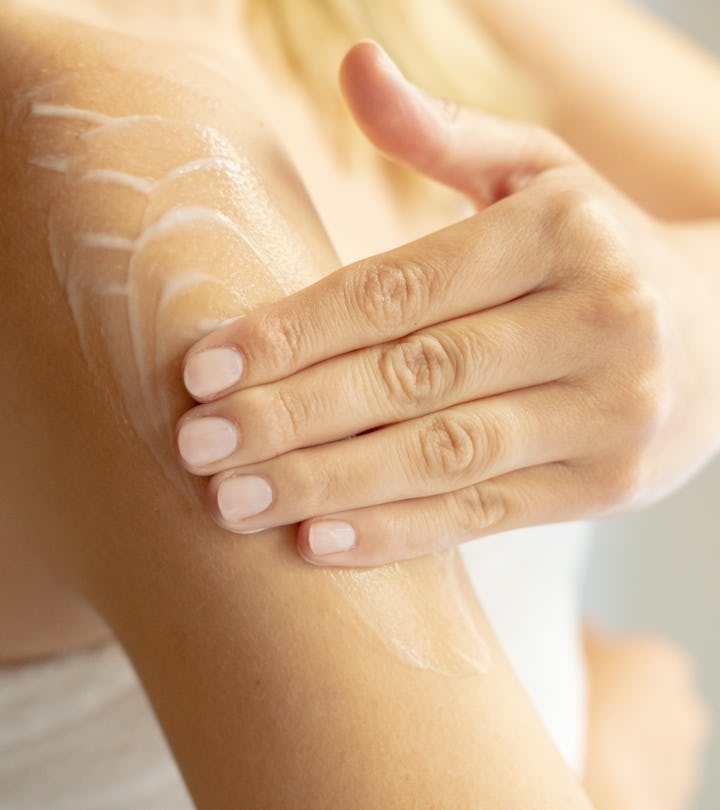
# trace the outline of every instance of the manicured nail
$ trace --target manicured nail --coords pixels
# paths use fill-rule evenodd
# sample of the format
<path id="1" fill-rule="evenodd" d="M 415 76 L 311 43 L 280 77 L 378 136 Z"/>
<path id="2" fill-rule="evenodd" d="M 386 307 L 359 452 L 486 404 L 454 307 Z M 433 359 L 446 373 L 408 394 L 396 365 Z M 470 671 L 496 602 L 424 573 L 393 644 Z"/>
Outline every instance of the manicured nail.
<path id="1" fill-rule="evenodd" d="M 352 548 L 355 544 L 355 532 L 352 526 L 346 522 L 334 520 L 327 520 L 311 524 L 309 532 L 309 544 L 312 551 L 316 556 L 346 551 Z"/>
<path id="2" fill-rule="evenodd" d="M 196 398 L 204 399 L 214 396 L 239 381 L 243 371 L 243 363 L 241 355 L 235 349 L 228 347 L 222 347 L 205 350 L 191 356 L 187 362 L 184 372 L 184 383 L 189 393 Z"/>
<path id="3" fill-rule="evenodd" d="M 224 519 L 229 522 L 234 522 L 263 512 L 272 502 L 273 494 L 270 485 L 262 477 L 249 475 L 229 478 L 222 481 L 217 492 L 218 507 Z"/>
<path id="4" fill-rule="evenodd" d="M 236 426 L 228 420 L 216 417 L 203 417 L 189 420 L 182 425 L 178 434 L 178 449 L 185 462 L 193 466 L 202 466 L 216 462 L 228 456 L 236 450 L 238 441 Z"/>

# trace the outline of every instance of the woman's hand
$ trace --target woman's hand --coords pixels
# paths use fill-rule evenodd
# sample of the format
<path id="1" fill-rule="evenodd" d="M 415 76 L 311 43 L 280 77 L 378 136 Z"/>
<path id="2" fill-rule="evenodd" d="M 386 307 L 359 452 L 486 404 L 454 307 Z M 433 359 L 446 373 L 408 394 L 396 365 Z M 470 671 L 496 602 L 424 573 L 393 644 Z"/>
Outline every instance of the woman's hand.
<path id="1" fill-rule="evenodd" d="M 190 349 L 184 367 L 186 388 L 201 404 L 180 419 L 177 442 L 186 469 L 211 477 L 208 500 L 220 524 L 240 534 L 301 520 L 298 550 L 311 563 L 369 566 L 439 550 L 469 539 L 517 527 L 608 514 L 654 499 L 696 470 L 716 449 L 720 435 L 720 372 L 714 350 L 720 343 L 720 280 L 716 272 L 703 272 L 703 254 L 691 232 L 654 220 L 609 185 L 552 133 L 434 101 L 404 80 L 376 45 L 363 42 L 348 53 L 341 75 L 345 95 L 359 125 L 383 152 L 470 196 L 480 211 L 469 219 L 390 252 L 352 264 L 307 289 L 218 330 Z"/>

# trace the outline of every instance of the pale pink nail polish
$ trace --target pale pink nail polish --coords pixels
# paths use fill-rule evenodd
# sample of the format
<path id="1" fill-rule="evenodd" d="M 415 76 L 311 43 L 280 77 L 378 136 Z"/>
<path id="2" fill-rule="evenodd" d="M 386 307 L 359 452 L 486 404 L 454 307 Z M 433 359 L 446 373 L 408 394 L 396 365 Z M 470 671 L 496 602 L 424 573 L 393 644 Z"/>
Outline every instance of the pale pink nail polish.
<path id="1" fill-rule="evenodd" d="M 189 393 L 196 398 L 205 399 L 213 396 L 233 385 L 239 381 L 243 372 L 243 361 L 239 352 L 232 347 L 221 347 L 205 350 L 191 356 L 187 361 L 184 372 L 184 383 Z"/>
<path id="2" fill-rule="evenodd" d="M 313 554 L 318 556 L 346 551 L 355 546 L 355 532 L 352 526 L 346 522 L 335 520 L 326 520 L 311 524 L 309 532 L 309 544 Z"/>
<path id="3" fill-rule="evenodd" d="M 185 462 L 192 466 L 202 466 L 216 462 L 230 455 L 236 450 L 238 441 L 237 431 L 234 424 L 228 420 L 217 417 L 203 417 L 189 420 L 182 425 L 178 434 L 178 449 Z"/>
<path id="4" fill-rule="evenodd" d="M 217 494 L 218 508 L 223 518 L 230 523 L 261 513 L 270 506 L 273 496 L 271 486 L 260 476 L 247 475 L 229 478 L 222 481 L 219 486 Z"/>

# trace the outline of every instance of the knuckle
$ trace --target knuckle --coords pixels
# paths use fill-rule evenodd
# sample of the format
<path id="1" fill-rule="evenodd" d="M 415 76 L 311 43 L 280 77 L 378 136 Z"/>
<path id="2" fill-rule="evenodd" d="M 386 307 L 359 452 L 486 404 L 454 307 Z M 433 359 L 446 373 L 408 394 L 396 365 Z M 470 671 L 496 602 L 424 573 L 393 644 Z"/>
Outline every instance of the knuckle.
<path id="1" fill-rule="evenodd" d="M 383 335 L 399 325 L 411 327 L 419 321 L 419 316 L 426 310 L 432 295 L 432 280 L 429 268 L 409 258 L 394 257 L 392 260 L 380 259 L 368 262 L 359 273 L 352 278 L 349 293 L 351 307 L 359 312 L 373 328 Z"/>
<path id="2" fill-rule="evenodd" d="M 586 301 L 585 318 L 593 330 L 621 345 L 623 350 L 631 350 L 641 356 L 647 366 L 660 359 L 666 342 L 666 319 L 659 294 L 655 287 L 621 260 L 616 260 Z"/>
<path id="3" fill-rule="evenodd" d="M 421 429 L 418 445 L 422 464 L 421 469 L 423 475 L 433 481 L 452 482 L 464 478 L 472 473 L 476 474 L 480 463 L 480 455 L 477 440 L 472 429 L 455 416 L 443 415 L 433 419 Z"/>
<path id="4" fill-rule="evenodd" d="M 669 409 L 671 402 L 671 391 L 675 388 L 668 377 L 670 341 L 667 334 L 666 319 L 663 313 L 655 290 L 636 285 L 628 297 L 623 315 L 631 335 L 624 344 L 625 356 L 632 355 L 634 362 L 627 393 L 628 407 L 626 412 L 631 424 L 636 430 L 641 447 L 646 447 L 669 416 Z"/>
<path id="5" fill-rule="evenodd" d="M 508 506 L 500 488 L 489 482 L 483 482 L 454 493 L 455 523 L 464 536 L 471 536 L 475 533 L 487 531 L 500 526 L 507 519 L 508 511 Z"/>
<path id="6" fill-rule="evenodd" d="M 385 348 L 379 356 L 378 374 L 386 396 L 392 401 L 403 405 L 414 404 L 420 405 L 438 400 L 456 385 L 460 372 L 460 359 L 457 353 L 445 345 L 436 337 L 429 335 L 417 335 Z"/>
<path id="7" fill-rule="evenodd" d="M 623 451 L 629 451 L 640 461 L 652 446 L 659 432 L 669 419 L 675 396 L 669 370 L 671 345 L 667 329 L 667 322 L 655 289 L 634 277 L 616 277 L 610 286 L 606 285 L 601 297 L 585 302 L 584 324 L 589 322 L 598 359 L 606 370 L 597 378 L 604 380 L 603 388 L 598 390 L 598 404 L 616 436 L 621 440 Z"/>
<path id="8" fill-rule="evenodd" d="M 635 373 L 628 387 L 625 398 L 626 402 L 623 412 L 624 421 L 631 432 L 630 441 L 632 447 L 637 454 L 641 455 L 648 451 L 652 445 L 654 440 L 669 417 L 669 399 L 665 394 L 663 382 L 660 375 L 651 370 L 647 370 L 643 373 Z"/>
<path id="9" fill-rule="evenodd" d="M 569 230 L 573 230 L 578 227 L 584 229 L 590 226 L 589 214 L 592 209 L 592 194 L 583 186 L 572 182 L 568 179 L 561 183 L 556 183 L 548 187 L 544 196 L 542 212 L 542 220 L 546 230 L 552 235 L 565 234 Z"/>
<path id="10" fill-rule="evenodd" d="M 585 280 L 589 274 L 603 273 L 612 264 L 621 262 L 630 248 L 622 226 L 612 208 L 598 192 L 585 182 L 581 183 L 566 177 L 561 184 L 556 182 L 549 186 L 543 196 L 542 205 L 539 215 L 542 238 L 558 258 L 560 264 Z"/>
<path id="11" fill-rule="evenodd" d="M 282 313 L 268 313 L 261 321 L 258 327 L 258 333 L 262 362 L 279 374 L 288 373 L 300 367 L 305 343 L 305 331 L 302 324 L 294 318 Z"/>
<path id="12" fill-rule="evenodd" d="M 668 320 L 664 311 L 658 290 L 634 276 L 631 283 L 625 285 L 625 294 L 622 299 L 616 306 L 621 308 L 621 318 L 630 334 L 630 346 L 645 368 L 652 370 L 662 367 L 668 346 L 667 326 Z"/>
<path id="13" fill-rule="evenodd" d="M 599 474 L 599 482 L 596 491 L 598 495 L 597 504 L 604 512 L 611 514 L 629 508 L 638 502 L 643 494 L 645 481 L 644 466 L 634 454 L 632 454 L 616 461 L 609 469 L 605 468 Z"/>
<path id="14" fill-rule="evenodd" d="M 616 272 L 613 278 L 605 281 L 600 291 L 585 300 L 582 318 L 583 328 L 587 327 L 593 338 L 597 360 L 602 362 L 605 372 L 600 375 L 607 382 L 599 397 L 602 410 L 610 420 L 613 431 L 622 441 L 623 448 L 641 457 L 649 450 L 662 427 L 667 423 L 675 398 L 675 387 L 670 377 L 672 342 L 669 335 L 668 322 L 657 289 L 631 272 Z"/>
<path id="15" fill-rule="evenodd" d="M 285 387 L 279 386 L 275 391 L 270 401 L 273 418 L 273 428 L 275 435 L 273 442 L 274 447 L 288 450 L 300 444 L 308 423 L 309 414 L 307 404 L 304 399 Z"/>
<path id="16" fill-rule="evenodd" d="M 599 407 L 596 413 L 601 414 L 608 431 L 607 453 L 616 452 L 635 466 L 651 468 L 658 437 L 662 435 L 670 419 L 675 403 L 675 394 L 666 373 L 658 368 L 642 368 L 642 361 L 638 359 L 639 368 L 617 368 L 606 382 L 607 390 L 598 393 L 596 402 Z"/>

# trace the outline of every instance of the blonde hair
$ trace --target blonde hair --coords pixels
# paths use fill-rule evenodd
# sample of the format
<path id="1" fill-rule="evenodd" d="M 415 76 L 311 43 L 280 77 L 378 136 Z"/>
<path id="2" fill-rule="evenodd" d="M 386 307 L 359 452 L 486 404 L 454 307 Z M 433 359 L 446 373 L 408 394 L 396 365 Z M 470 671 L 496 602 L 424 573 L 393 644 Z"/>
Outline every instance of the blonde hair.
<path id="1" fill-rule="evenodd" d="M 361 38 L 373 38 L 383 46 L 408 78 L 433 95 L 505 116 L 543 121 L 547 118 L 544 100 L 537 85 L 502 49 L 458 0 L 245 0 L 245 23 L 261 57 L 299 83 L 323 118 L 323 127 L 331 144 L 345 161 L 356 160 L 359 154 L 368 155 L 372 153 L 352 121 L 341 98 L 337 83 L 338 66 L 347 49 Z M 371 160 L 382 160 L 396 187 L 406 187 L 409 173 L 374 154 Z"/>

